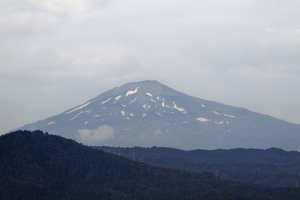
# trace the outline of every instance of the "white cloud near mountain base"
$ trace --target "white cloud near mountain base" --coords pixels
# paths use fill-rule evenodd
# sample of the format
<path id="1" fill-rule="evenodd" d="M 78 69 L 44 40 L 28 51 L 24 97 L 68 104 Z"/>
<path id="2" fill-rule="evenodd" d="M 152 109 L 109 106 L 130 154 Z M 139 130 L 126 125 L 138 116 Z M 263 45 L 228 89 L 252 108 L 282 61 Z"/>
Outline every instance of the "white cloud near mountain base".
<path id="1" fill-rule="evenodd" d="M 86 145 L 99 145 L 99 143 L 105 141 L 110 140 L 114 138 L 114 128 L 110 126 L 106 125 L 102 125 L 104 126 L 99 126 L 99 127 L 93 130 L 87 129 L 79 129 L 78 132 L 77 137 L 77 141 L 82 143 Z"/>

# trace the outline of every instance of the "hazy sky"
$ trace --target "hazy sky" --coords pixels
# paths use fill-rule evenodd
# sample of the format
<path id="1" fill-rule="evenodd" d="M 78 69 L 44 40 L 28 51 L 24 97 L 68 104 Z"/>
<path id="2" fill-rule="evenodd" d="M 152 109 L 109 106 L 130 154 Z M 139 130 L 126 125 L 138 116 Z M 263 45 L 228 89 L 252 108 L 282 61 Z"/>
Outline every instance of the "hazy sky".
<path id="1" fill-rule="evenodd" d="M 0 0 L 0 133 L 4 133 L 23 125 L 55 115 L 80 104 L 114 87 L 120 86 L 128 82 L 150 79 L 159 81 L 177 90 L 200 98 L 219 102 L 270 115 L 291 122 L 300 123 L 300 1 L 296 0 L 169 0 L 121 0 L 51 0 L 47 1 L 33 0 Z"/>

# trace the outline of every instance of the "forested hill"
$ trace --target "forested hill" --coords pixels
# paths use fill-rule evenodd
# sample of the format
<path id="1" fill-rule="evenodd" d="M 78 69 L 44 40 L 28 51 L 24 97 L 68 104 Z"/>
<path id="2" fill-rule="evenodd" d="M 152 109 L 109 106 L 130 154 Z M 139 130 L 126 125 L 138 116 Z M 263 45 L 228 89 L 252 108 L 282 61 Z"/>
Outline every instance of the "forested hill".
<path id="1" fill-rule="evenodd" d="M 40 131 L 17 131 L 0 137 L 0 200 L 27 199 L 88 199 L 191 199 L 300 199 L 300 188 L 279 188 L 265 187 L 256 185 L 226 181 L 222 180 L 210 173 L 190 173 L 157 167 L 152 167 L 142 163 L 134 162 L 118 156 L 84 146 L 73 141 L 57 136 L 49 135 Z"/>
<path id="2" fill-rule="evenodd" d="M 245 182 L 249 182 L 266 185 L 292 187 L 300 184 L 300 152 L 292 151 L 286 151 L 276 148 L 272 148 L 264 150 L 260 149 L 241 149 L 243 148 L 224 150 L 220 149 L 214 150 L 194 150 L 186 151 L 177 149 L 160 147 L 145 148 L 141 147 L 128 148 L 114 147 L 93 147 L 101 150 L 123 156 L 130 159 L 143 162 L 152 165 L 188 171 L 199 172 L 207 171 L 216 174 L 224 179 Z"/>

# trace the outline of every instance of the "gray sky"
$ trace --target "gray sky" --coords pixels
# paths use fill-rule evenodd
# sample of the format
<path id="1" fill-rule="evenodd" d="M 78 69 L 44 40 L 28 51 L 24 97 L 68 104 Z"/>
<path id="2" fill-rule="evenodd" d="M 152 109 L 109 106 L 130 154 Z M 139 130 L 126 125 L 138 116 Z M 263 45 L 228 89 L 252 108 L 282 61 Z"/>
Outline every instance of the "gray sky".
<path id="1" fill-rule="evenodd" d="M 110 89 L 128 82 L 150 79 L 158 81 L 184 93 L 204 99 L 211 100 L 266 114 L 291 122 L 300 124 L 300 0 L 202 0 L 156 0 L 84 0 L 53 0 L 49 1 L 29 0 L 1 0 L 0 7 L 0 133 L 4 133 L 23 125 L 55 115 L 80 104 Z"/>

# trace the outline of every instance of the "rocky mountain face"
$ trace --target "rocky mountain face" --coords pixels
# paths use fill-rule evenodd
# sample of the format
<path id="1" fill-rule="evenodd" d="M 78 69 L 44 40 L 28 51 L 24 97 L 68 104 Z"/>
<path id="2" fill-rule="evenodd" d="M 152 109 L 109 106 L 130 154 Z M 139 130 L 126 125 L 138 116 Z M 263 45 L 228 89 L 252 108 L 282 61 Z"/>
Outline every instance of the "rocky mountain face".
<path id="1" fill-rule="evenodd" d="M 172 147 L 183 149 L 203 149 L 236 148 L 240 147 L 247 148 L 266 148 L 275 147 L 287 150 L 295 150 L 300 151 L 300 125 L 289 123 L 275 118 L 250 111 L 246 109 L 231 106 L 190 96 L 172 89 L 156 81 L 143 81 L 139 82 L 128 83 L 122 86 L 110 90 L 80 105 L 55 116 L 21 127 L 20 129 L 34 130 L 39 129 L 54 134 L 73 139 L 79 142 L 89 145 L 99 145 L 128 147 L 139 146 L 147 147 L 156 146 Z"/>

